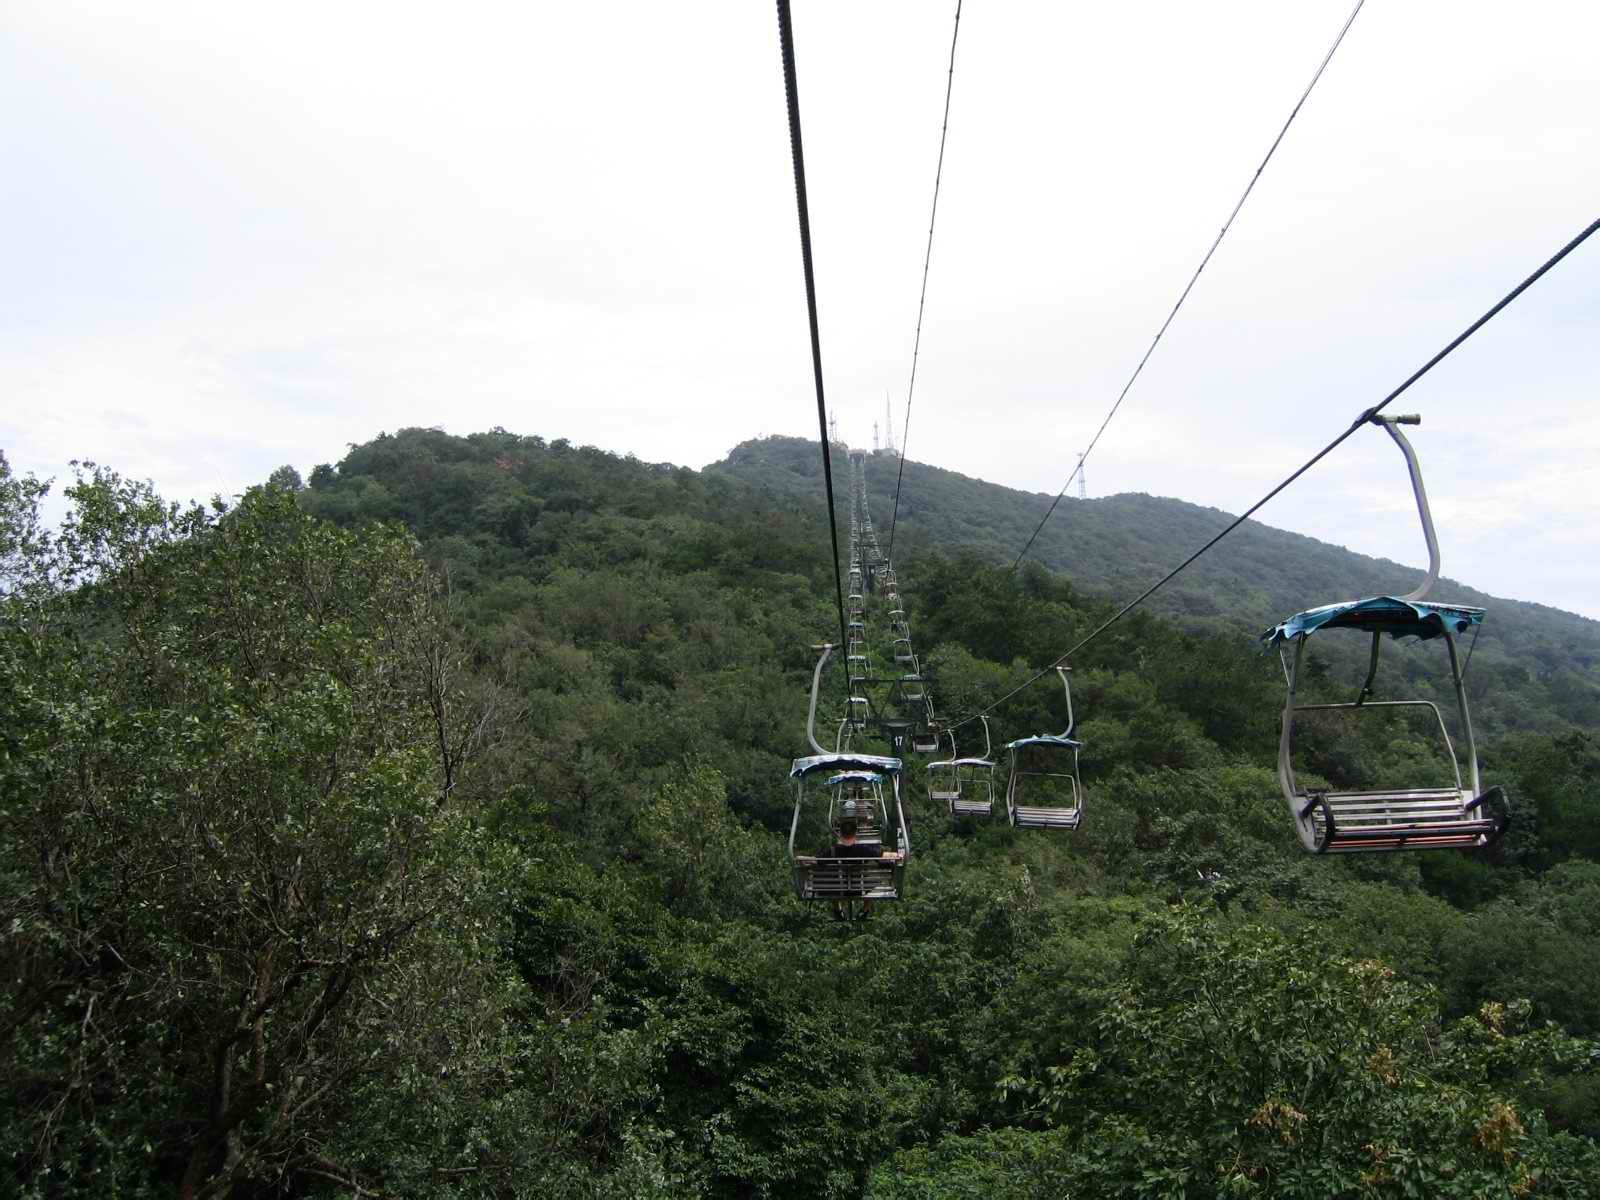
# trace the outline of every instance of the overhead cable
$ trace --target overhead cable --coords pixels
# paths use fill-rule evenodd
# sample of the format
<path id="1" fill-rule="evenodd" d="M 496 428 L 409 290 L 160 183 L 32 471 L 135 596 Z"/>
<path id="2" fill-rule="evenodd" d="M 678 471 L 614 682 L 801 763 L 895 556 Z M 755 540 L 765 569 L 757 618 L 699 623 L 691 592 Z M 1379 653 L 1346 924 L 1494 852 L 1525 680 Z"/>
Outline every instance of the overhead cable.
<path id="1" fill-rule="evenodd" d="M 901 441 L 899 464 L 888 546 L 887 558 L 892 564 L 895 534 L 914 391 L 926 294 L 948 124 L 955 57 L 961 11 L 961 0 L 957 0 L 947 76 L 947 85 L 937 165 L 917 320 L 903 434 Z"/>
<path id="2" fill-rule="evenodd" d="M 788 0 L 777 0 L 777 6 L 803 265 L 824 480 L 832 549 L 841 646 L 848 646 L 848 642 L 831 465 L 831 455 L 821 358 L 819 328 L 805 177 L 790 7 Z"/>
<path id="3" fill-rule="evenodd" d="M 1012 570 L 1017 568 L 1054 512 L 1075 478 L 1080 476 L 1086 461 L 1117 412 L 1241 210 L 1301 109 L 1329 64 L 1362 7 L 1365 0 L 1358 0 L 1335 39 L 1225 222 L 1105 417 L 1086 450 L 1079 456 L 1077 464 L 1013 563 Z"/>
<path id="4" fill-rule="evenodd" d="M 949 727 L 954 729 L 993 712 L 996 708 L 1070 660 L 1198 559 L 1372 419 L 1442 361 L 1532 285 L 1600 229 L 1600 219 L 1596 219 L 1375 405 L 1364 411 L 1342 432 L 1247 510 L 1137 597 L 1123 606 L 1078 642 L 1028 679 L 983 708 L 962 718 Z"/>

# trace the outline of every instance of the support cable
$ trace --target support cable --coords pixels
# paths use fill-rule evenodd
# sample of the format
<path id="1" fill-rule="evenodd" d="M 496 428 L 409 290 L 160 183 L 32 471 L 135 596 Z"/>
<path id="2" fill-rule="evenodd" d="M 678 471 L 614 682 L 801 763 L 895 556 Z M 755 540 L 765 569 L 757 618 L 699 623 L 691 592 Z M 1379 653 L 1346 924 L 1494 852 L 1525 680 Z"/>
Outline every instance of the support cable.
<path id="1" fill-rule="evenodd" d="M 1365 0 L 1358 0 L 1340 31 L 1255 172 L 1246 188 L 1129 378 L 1086 449 L 1079 457 L 1077 464 L 1013 563 L 1012 570 L 1016 570 L 1075 479 L 1080 476 L 1086 461 L 1120 407 L 1234 222 L 1307 99 L 1328 66 L 1363 5 Z"/>
<path id="2" fill-rule="evenodd" d="M 985 707 L 964 717 L 950 726 L 953 730 L 993 712 L 996 708 L 1049 674 L 1091 644 L 1125 616 L 1183 571 L 1340 445 L 1442 361 L 1518 297 L 1600 229 L 1600 219 L 1596 219 L 1373 407 L 1362 412 L 1351 425 L 1242 514 L 1159 580 L 1121 608 L 1073 646 L 1025 681 Z"/>
<path id="3" fill-rule="evenodd" d="M 955 57 L 961 11 L 961 0 L 957 0 L 947 76 L 947 86 L 936 173 L 918 312 L 904 426 L 900 449 L 900 457 L 886 560 L 892 563 L 895 534 L 916 376 L 927 285 L 948 125 Z"/>
<path id="4" fill-rule="evenodd" d="M 824 388 L 806 183 L 805 178 L 795 61 L 789 0 L 777 0 L 780 37 L 806 294 L 823 470 L 831 540 L 841 647 L 848 647 L 848 642 L 831 465 L 831 456 Z"/>

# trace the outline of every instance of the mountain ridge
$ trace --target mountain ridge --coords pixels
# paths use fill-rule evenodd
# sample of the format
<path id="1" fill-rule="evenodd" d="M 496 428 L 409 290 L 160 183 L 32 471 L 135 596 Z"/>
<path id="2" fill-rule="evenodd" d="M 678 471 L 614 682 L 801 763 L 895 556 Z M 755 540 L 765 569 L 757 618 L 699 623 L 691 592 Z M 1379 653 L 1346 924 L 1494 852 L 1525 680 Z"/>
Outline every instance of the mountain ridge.
<path id="1" fill-rule="evenodd" d="M 1409 588 L 1422 571 L 1250 519 L 1149 600 L 1148 607 L 1192 633 L 1256 636 L 1286 616 L 1318 605 Z M 1439 599 L 1487 608 L 1489 613 L 1472 650 L 1472 695 L 1490 727 L 1520 729 L 1530 708 L 1553 707 L 1557 720 L 1581 727 L 1600 726 L 1600 621 L 1535 601 L 1497 597 L 1452 578 L 1442 576 L 1433 593 Z M 1235 519 L 1223 510 L 1136 491 L 1083 501 L 1069 496 L 1030 550 L 1030 560 L 1067 576 L 1084 594 L 1121 603 L 1138 595 Z M 1008 566 L 1053 498 L 961 475 L 907 458 L 895 534 L 895 558 L 903 576 L 915 580 L 918 557 L 930 551 Z M 756 488 L 821 498 L 821 467 L 815 441 L 771 436 L 742 443 L 706 472 L 739 478 Z M 900 459 L 884 452 L 865 454 L 868 492 L 876 523 L 886 544 Z M 1333 650 L 1335 660 L 1354 659 L 1355 650 Z"/>

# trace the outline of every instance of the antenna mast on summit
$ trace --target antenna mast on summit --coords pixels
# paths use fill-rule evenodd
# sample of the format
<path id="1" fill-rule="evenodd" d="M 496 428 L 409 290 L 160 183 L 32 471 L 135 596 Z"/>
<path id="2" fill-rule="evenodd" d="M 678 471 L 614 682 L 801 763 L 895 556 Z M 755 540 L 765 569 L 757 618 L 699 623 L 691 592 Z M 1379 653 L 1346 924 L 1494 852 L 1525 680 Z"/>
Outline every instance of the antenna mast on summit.
<path id="1" fill-rule="evenodd" d="M 878 422 L 874 421 L 873 426 L 873 437 L 872 442 L 874 454 L 880 449 L 880 444 L 879 427 Z"/>
<path id="2" fill-rule="evenodd" d="M 829 421 L 829 431 L 830 441 L 834 443 L 838 442 L 837 425 L 837 414 L 830 414 Z"/>
<path id="3" fill-rule="evenodd" d="M 1086 482 L 1083 469 L 1084 451 L 1077 454 L 1078 462 L 1078 468 L 1077 472 L 1078 480 L 1078 499 L 1086 499 Z"/>
<path id="4" fill-rule="evenodd" d="M 885 419 L 884 423 L 885 435 L 885 448 L 891 454 L 895 452 L 895 444 L 892 432 L 892 420 L 889 393 L 886 389 L 885 400 Z"/>

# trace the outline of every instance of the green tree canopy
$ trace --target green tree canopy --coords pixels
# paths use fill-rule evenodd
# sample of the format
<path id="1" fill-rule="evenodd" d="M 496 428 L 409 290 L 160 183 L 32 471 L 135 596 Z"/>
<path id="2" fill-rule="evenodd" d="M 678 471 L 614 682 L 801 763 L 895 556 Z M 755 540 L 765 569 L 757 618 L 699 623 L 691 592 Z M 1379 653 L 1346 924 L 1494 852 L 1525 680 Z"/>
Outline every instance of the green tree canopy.
<path id="1" fill-rule="evenodd" d="M 500 992 L 492 950 L 505 910 L 494 902 L 493 863 L 458 792 L 461 767 L 484 727 L 462 694 L 432 578 L 398 528 L 351 534 L 307 517 L 280 488 L 252 491 L 232 513 L 166 506 L 146 487 L 98 470 L 68 490 L 73 508 L 57 537 L 11 536 L 8 572 L 17 581 L 0 606 L 0 709 L 7 713 L 0 772 L 0 918 L 7 967 L 0 988 L 0 1092 L 9 1097 L 0 1154 L 21 1191 L 97 1190 L 96 1179 L 168 1178 L 183 1196 L 224 1195 L 238 1179 L 340 1174 L 345 1123 L 359 1120 L 363 1090 L 419 1072 L 475 1074 L 473 1027 Z M 28 489 L 8 486 L 1 529 L 28 527 Z"/>

